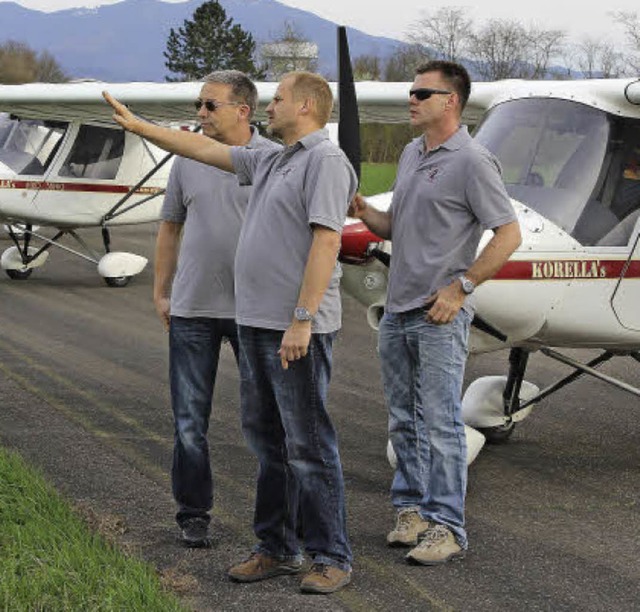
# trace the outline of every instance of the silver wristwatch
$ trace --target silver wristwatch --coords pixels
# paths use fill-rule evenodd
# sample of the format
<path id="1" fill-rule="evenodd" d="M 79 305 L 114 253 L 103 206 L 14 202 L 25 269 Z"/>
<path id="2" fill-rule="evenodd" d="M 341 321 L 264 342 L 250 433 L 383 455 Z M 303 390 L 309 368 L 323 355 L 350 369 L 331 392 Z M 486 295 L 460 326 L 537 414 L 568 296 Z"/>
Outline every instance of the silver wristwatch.
<path id="1" fill-rule="evenodd" d="M 313 317 L 306 307 L 296 307 L 294 311 L 294 318 L 298 321 L 303 322 L 308 321 L 312 321 Z"/>
<path id="2" fill-rule="evenodd" d="M 463 292 L 468 295 L 472 294 L 476 287 L 474 283 L 469 279 L 463 275 L 459 276 L 459 280 L 461 284 Z"/>

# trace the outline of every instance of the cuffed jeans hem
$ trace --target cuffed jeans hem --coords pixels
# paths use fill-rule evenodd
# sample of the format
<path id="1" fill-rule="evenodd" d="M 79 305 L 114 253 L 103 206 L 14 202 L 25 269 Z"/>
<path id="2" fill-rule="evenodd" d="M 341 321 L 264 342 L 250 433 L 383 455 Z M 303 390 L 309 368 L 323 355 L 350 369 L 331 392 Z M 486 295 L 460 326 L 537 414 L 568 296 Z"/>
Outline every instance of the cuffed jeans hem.
<path id="1" fill-rule="evenodd" d="M 320 564 L 337 567 L 341 570 L 346 572 L 351 571 L 352 568 L 350 563 L 341 562 L 325 555 L 317 554 L 313 556 L 312 563 L 316 564 Z"/>
<path id="2" fill-rule="evenodd" d="M 253 552 L 257 552 L 278 560 L 278 561 L 283 562 L 304 562 L 304 557 L 302 553 L 291 555 L 281 555 L 275 554 L 270 550 L 262 543 L 259 543 L 254 546 Z"/>
<path id="3" fill-rule="evenodd" d="M 176 515 L 176 521 L 180 527 L 183 527 L 185 522 L 193 518 L 200 518 L 205 520 L 210 524 L 211 518 L 209 511 L 204 509 L 184 508 L 180 508 Z"/>

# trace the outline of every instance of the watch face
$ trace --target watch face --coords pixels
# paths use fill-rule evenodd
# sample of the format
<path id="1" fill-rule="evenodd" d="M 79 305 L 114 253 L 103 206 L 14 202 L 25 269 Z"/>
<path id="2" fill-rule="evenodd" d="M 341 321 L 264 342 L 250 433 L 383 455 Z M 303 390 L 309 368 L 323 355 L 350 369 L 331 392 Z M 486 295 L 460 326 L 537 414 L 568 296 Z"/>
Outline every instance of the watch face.
<path id="1" fill-rule="evenodd" d="M 309 312 L 306 308 L 302 307 L 296 307 L 294 311 L 294 315 L 297 320 L 300 321 L 309 321 L 313 318 Z"/>
<path id="2" fill-rule="evenodd" d="M 471 294 L 474 290 L 475 286 L 472 281 L 464 277 L 460 277 L 460 279 L 463 291 L 467 294 Z"/>

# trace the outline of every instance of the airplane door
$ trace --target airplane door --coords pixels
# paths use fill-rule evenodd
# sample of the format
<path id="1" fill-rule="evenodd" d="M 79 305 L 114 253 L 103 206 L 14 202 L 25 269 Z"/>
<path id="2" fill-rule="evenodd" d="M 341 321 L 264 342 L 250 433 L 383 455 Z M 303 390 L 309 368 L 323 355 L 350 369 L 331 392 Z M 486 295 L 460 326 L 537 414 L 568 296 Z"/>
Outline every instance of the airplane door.
<path id="1" fill-rule="evenodd" d="M 621 325 L 630 330 L 640 330 L 640 221 L 637 221 L 634 232 L 635 238 L 632 243 L 631 255 L 623 267 L 620 279 L 613 293 L 611 301 L 612 307 Z"/>

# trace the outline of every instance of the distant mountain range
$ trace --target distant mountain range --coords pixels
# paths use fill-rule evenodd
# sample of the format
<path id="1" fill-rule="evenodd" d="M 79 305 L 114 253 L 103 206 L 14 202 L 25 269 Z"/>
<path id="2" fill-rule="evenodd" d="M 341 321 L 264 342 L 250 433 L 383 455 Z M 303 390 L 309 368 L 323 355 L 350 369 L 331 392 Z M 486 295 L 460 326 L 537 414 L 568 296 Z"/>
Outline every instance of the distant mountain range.
<path id="1" fill-rule="evenodd" d="M 169 72 L 165 67 L 163 54 L 170 29 L 180 27 L 185 19 L 190 19 L 202 0 L 192 0 L 182 3 L 168 3 L 157 0 L 125 0 L 120 3 L 93 8 L 70 9 L 49 13 L 28 9 L 12 2 L 0 2 L 0 44 L 10 40 L 24 42 L 36 51 L 49 51 L 71 78 L 91 78 L 108 81 L 164 81 Z M 271 41 L 283 32 L 285 23 L 289 23 L 308 40 L 317 44 L 319 49 L 318 70 L 329 77 L 336 77 L 336 24 L 306 11 L 293 8 L 272 0 L 219 0 L 229 17 L 252 35 L 258 44 Z M 396 40 L 368 35 L 360 31 L 348 28 L 352 58 L 367 54 L 387 59 L 402 42 Z"/>

